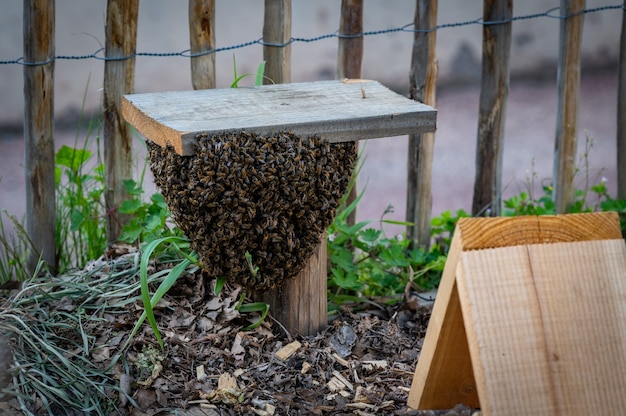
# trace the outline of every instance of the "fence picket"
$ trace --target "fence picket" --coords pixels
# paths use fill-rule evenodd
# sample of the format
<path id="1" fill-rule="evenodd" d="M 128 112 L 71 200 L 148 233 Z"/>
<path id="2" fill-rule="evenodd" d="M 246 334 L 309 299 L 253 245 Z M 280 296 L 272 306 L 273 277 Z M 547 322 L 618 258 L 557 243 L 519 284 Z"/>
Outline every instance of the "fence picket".
<path id="1" fill-rule="evenodd" d="M 509 62 L 511 42 L 511 22 L 483 26 L 483 43 L 482 74 L 476 159 L 476 173 L 472 209 L 472 215 L 484 215 L 488 209 L 491 216 L 499 216 L 501 209 L 501 188 L 504 124 L 509 85 Z M 498 21 L 512 18 L 513 0 L 484 0 L 483 7 L 483 21 Z"/>
<path id="2" fill-rule="evenodd" d="M 56 256 L 55 232 L 56 228 L 54 142 L 54 60 L 45 64 L 36 66 L 25 66 L 23 71 L 24 81 L 25 108 L 24 115 L 26 215 L 26 229 L 35 249 L 30 251 L 27 261 L 27 267 L 31 272 L 35 270 L 40 255 L 53 269 L 57 267 L 55 260 Z M 23 10 L 24 58 L 27 62 L 44 62 L 53 59 L 55 48 L 55 1 L 41 0 L 25 0 Z"/>
<path id="3" fill-rule="evenodd" d="M 561 15 L 570 17 L 560 20 L 560 36 L 559 57 L 557 75 L 558 101 L 556 134 L 553 169 L 553 196 L 557 213 L 566 213 L 574 198 L 574 178 L 576 167 L 578 108 L 580 77 L 580 54 L 584 14 L 575 15 L 585 8 L 585 0 L 560 0 Z"/>
<path id="4" fill-rule="evenodd" d="M 189 0 L 189 20 L 190 42 L 190 53 L 194 54 L 215 49 L 215 0 Z M 206 55 L 196 56 L 191 58 L 191 70 L 192 84 L 194 89 L 204 89 L 215 88 L 216 84 L 215 61 L 215 52 Z"/>
<path id="5" fill-rule="evenodd" d="M 107 240 L 112 243 L 120 237 L 122 225 L 129 221 L 129 217 L 120 215 L 117 210 L 120 203 L 128 197 L 123 184 L 123 179 L 132 179 L 132 139 L 131 132 L 121 113 L 122 95 L 133 92 L 135 58 L 112 60 L 106 60 L 104 70 L 104 88 L 103 95 L 105 179 L 106 186 L 105 201 L 107 212 Z M 131 55 L 135 52 L 139 0 L 108 0 L 107 6 L 106 29 L 106 49 L 105 53 L 107 58 L 119 58 Z"/>
<path id="6" fill-rule="evenodd" d="M 406 221 L 412 223 L 407 228 L 407 237 L 413 246 L 429 247 L 430 243 L 430 225 L 432 205 L 432 165 L 434 149 L 435 132 L 414 135 L 410 135 L 408 143 L 407 192 Z M 436 107 L 436 81 L 437 77 L 436 46 L 436 30 L 428 32 L 415 32 L 413 45 L 410 75 L 410 97 L 433 107 Z M 429 30 L 435 28 L 437 23 L 438 0 L 417 0 L 414 22 L 415 28 Z"/>
<path id="7" fill-rule="evenodd" d="M 363 0 L 342 0 L 339 34 L 343 35 L 356 36 L 348 38 L 339 36 L 338 43 L 337 73 L 339 79 L 349 78 L 354 79 L 358 79 L 362 77 L 363 36 L 358 36 L 363 34 Z M 357 187 L 353 186 L 349 193 L 347 200 L 348 205 L 352 203 L 357 197 Z M 347 218 L 347 223 L 350 225 L 355 225 L 357 209 L 354 209 Z M 358 152 L 358 142 L 354 142 Z"/>
<path id="8" fill-rule="evenodd" d="M 619 71 L 618 80 L 617 126 L 617 160 L 618 192 L 617 197 L 622 200 L 626 200 L 626 0 L 625 1 L 622 22 L 620 45 Z"/>
<path id="9" fill-rule="evenodd" d="M 263 35 L 263 41 L 266 43 L 274 43 L 282 45 L 290 41 L 291 35 L 291 0 L 265 0 L 265 5 Z M 291 82 L 291 45 L 281 46 L 276 46 L 265 44 L 263 47 L 263 55 L 266 62 L 264 84 L 281 83 L 287 83 Z"/>

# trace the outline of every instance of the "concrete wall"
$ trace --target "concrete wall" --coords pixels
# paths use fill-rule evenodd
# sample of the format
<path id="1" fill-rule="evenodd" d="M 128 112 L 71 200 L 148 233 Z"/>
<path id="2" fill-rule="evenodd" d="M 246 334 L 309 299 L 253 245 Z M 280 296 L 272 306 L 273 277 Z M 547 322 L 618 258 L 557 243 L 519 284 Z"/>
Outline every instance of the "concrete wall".
<path id="1" fill-rule="evenodd" d="M 92 53 L 104 45 L 104 29 L 106 1 L 62 0 L 56 2 L 56 55 L 79 55 Z M 513 24 L 512 75 L 530 74 L 534 76 L 553 78 L 558 51 L 559 20 L 545 17 L 518 21 Z M 189 47 L 187 27 L 187 2 L 179 0 L 142 0 L 140 4 L 138 35 L 138 52 L 163 52 L 182 51 Z M 440 29 L 437 35 L 437 49 L 441 84 L 479 83 L 482 29 L 480 25 Z M 87 110 L 96 111 L 100 99 L 103 73 L 103 60 L 57 61 L 55 69 L 55 112 L 59 118 L 72 118 L 81 107 L 84 94 Z M 387 85 L 399 89 L 407 88 L 413 34 L 407 31 L 366 37 L 362 77 L 378 80 Z M 224 47 L 262 38 L 263 4 L 261 0 L 217 0 L 217 46 Z M 586 15 L 583 43 L 583 60 L 586 67 L 604 67 L 616 64 L 619 51 L 619 36 L 623 14 L 621 10 L 610 10 Z M 141 57 L 136 62 L 136 92 L 191 89 L 189 59 L 180 57 L 158 58 Z M 297 43 L 292 46 L 292 78 L 293 82 L 335 78 L 337 40 L 333 38 L 310 43 Z M 340 0 L 293 0 L 293 36 L 307 38 L 334 32 L 338 29 Z M 23 112 L 22 65 L 0 65 L 0 126 L 20 126 Z M 416 1 L 402 0 L 365 0 L 365 24 L 366 31 L 400 27 L 412 22 Z M 22 56 L 22 2 L 4 1 L 0 13 L 0 60 L 11 60 Z M 218 87 L 227 87 L 232 80 L 233 54 L 236 58 L 239 73 L 252 72 L 262 59 L 262 46 L 253 46 L 217 54 Z M 477 0 L 444 0 L 439 3 L 439 24 L 473 20 L 482 16 L 482 2 Z M 542 1 L 515 1 L 514 16 L 543 12 L 559 5 L 559 0 Z M 617 0 L 587 0 L 587 8 L 622 3 Z"/>

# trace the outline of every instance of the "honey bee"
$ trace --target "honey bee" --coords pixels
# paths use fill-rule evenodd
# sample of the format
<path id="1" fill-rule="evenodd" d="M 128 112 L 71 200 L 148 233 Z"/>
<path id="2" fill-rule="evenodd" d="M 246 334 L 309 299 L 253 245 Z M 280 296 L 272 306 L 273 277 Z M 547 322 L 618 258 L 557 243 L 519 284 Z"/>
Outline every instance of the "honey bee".
<path id="1" fill-rule="evenodd" d="M 148 143 L 151 170 L 172 214 L 172 218 L 191 240 L 192 248 L 198 252 L 201 266 L 208 276 L 224 276 L 256 290 L 263 290 L 280 285 L 285 279 L 293 277 L 303 268 L 310 253 L 319 242 L 319 235 L 332 220 L 339 199 L 346 189 L 356 157 L 353 143 L 330 144 L 316 137 L 298 137 L 289 131 L 266 136 L 240 131 L 215 136 L 199 135 L 195 147 L 196 155 L 182 158 L 170 147 L 161 147 L 153 143 Z M 261 272 L 253 279 L 241 252 L 250 251 Z"/>

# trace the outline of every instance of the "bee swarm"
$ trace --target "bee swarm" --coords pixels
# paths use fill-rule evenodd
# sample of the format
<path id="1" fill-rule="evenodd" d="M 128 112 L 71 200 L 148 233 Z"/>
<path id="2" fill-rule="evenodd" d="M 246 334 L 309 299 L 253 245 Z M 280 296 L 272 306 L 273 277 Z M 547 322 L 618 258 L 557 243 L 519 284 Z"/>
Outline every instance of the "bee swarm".
<path id="1" fill-rule="evenodd" d="M 301 271 L 320 240 L 320 236 L 333 219 L 340 200 L 347 189 L 357 155 L 354 142 L 331 144 L 317 137 L 299 138 L 289 131 L 266 136 L 241 131 L 211 137 L 198 135 L 196 153 L 192 156 L 180 156 L 171 148 L 165 148 L 148 141 L 150 168 L 172 214 L 173 219 L 190 240 L 192 248 L 197 252 L 202 267 L 211 277 L 221 277 L 258 291 L 274 288 Z M 254 278 L 245 257 L 246 251 L 251 254 L 253 264 L 260 269 Z"/>

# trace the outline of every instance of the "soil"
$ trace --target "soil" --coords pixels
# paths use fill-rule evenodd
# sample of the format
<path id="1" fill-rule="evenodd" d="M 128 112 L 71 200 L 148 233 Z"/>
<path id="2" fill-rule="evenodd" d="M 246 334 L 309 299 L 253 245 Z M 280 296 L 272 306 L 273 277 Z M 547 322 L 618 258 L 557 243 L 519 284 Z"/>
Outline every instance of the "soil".
<path id="1" fill-rule="evenodd" d="M 295 415 L 472 415 L 475 410 L 461 405 L 449 410 L 412 410 L 407 407 L 407 399 L 432 307 L 422 304 L 417 293 L 408 293 L 392 307 L 373 302 L 360 304 L 361 310 L 345 307 L 332 317 L 326 330 L 314 336 L 301 336 L 289 333 L 269 316 L 256 329 L 244 330 L 258 315 L 241 313 L 236 309 L 243 292 L 242 287 L 226 284 L 218 295 L 214 295 L 215 282 L 198 271 L 181 277 L 154 309 L 166 349 L 162 353 L 148 324 L 132 340 L 123 357 L 113 367 L 120 389 L 128 394 L 109 393 L 120 408 L 110 414 L 121 415 Z M 106 368 L 128 338 L 130 331 L 143 310 L 141 302 L 127 305 L 128 314 L 103 314 L 104 321 L 98 320 L 88 326 L 88 336 L 98 340 L 91 352 L 91 360 L 102 368 Z M 36 415 L 53 414 L 76 414 L 60 407 L 48 408 L 37 398 L 29 409 Z M 70 312 L 78 303 L 65 298 L 40 308 L 61 308 Z M 0 414 L 20 414 L 15 410 L 18 403 L 14 400 L 0 407 Z M 74 348 L 76 342 L 69 333 L 67 350 Z"/>

